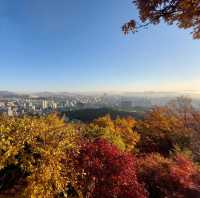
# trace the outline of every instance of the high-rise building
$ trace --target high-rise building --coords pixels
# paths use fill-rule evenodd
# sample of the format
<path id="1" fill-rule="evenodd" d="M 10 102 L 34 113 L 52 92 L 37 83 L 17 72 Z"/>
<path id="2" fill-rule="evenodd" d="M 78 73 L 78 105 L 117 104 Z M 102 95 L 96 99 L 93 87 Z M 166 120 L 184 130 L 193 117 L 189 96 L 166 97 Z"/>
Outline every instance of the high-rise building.
<path id="1" fill-rule="evenodd" d="M 47 109 L 48 107 L 48 101 L 47 100 L 43 100 L 42 103 L 42 109 Z"/>
<path id="2" fill-rule="evenodd" d="M 52 105 L 52 107 L 53 109 L 57 109 L 57 103 L 53 102 Z"/>
<path id="3" fill-rule="evenodd" d="M 11 107 L 8 107 L 8 108 L 7 112 L 8 116 L 13 116 L 13 112 Z"/>

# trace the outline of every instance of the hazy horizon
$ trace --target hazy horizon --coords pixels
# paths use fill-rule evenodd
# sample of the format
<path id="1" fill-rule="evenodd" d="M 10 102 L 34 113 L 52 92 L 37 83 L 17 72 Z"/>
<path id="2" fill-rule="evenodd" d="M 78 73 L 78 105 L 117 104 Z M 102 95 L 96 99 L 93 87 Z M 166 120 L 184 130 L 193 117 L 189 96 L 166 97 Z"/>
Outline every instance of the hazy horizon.
<path id="1" fill-rule="evenodd" d="M 74 91 L 66 90 L 55 91 L 51 90 L 44 90 L 36 91 L 30 90 L 26 91 L 18 90 L 2 90 L 4 89 L 0 90 L 0 93 L 4 92 L 20 94 L 30 94 L 45 93 L 60 94 L 64 93 L 79 94 L 85 94 L 89 93 L 94 94 L 144 94 L 142 93 L 147 94 L 167 94 L 165 95 L 172 94 L 189 94 L 200 95 L 200 92 L 198 91 L 190 90 L 176 91 L 172 91 L 154 90 L 147 90 L 141 91 L 143 90 L 135 91 L 112 91 L 114 90 L 106 91 L 102 91 L 98 90 L 94 91 L 84 91 L 78 90 Z"/>

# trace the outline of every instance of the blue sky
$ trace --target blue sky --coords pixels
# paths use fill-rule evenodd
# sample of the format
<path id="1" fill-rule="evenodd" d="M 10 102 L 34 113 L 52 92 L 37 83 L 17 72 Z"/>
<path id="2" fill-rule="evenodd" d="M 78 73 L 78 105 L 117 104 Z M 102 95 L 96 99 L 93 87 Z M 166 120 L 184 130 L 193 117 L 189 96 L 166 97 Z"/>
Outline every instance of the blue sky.
<path id="1" fill-rule="evenodd" d="M 189 31 L 181 30 L 174 26 L 169 26 L 162 24 L 158 26 L 153 26 L 134 35 L 123 36 L 120 27 L 129 19 L 137 17 L 137 12 L 132 4 L 132 0 L 56 0 L 0 0 L 0 90 L 23 91 L 138 91 L 152 90 L 157 91 L 178 91 L 189 90 L 200 91 L 200 41 L 192 39 Z"/>

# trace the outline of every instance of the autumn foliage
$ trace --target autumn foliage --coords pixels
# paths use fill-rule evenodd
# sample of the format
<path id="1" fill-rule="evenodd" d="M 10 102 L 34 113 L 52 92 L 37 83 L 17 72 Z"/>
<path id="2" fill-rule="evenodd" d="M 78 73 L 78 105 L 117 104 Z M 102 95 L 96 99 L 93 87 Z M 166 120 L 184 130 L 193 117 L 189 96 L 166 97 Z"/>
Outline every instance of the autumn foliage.
<path id="1" fill-rule="evenodd" d="M 123 26 L 123 30 L 126 35 L 129 31 L 135 32 L 141 29 L 142 28 L 149 26 L 151 24 L 158 24 L 162 21 L 163 21 L 170 25 L 175 24 L 180 28 L 186 29 L 191 28 L 193 36 L 196 40 L 200 38 L 200 4 L 199 0 L 145 0 L 134 0 L 133 3 L 135 5 L 139 12 L 139 17 L 141 21 L 141 23 L 136 22 L 136 20 L 131 20 Z"/>
<path id="2" fill-rule="evenodd" d="M 70 154 L 72 151 L 76 152 L 76 143 L 77 135 L 75 130 L 72 126 L 63 124 L 65 123 L 55 115 L 51 115 L 46 118 L 33 118 L 29 117 L 21 118 L 1 118 L 0 123 L 0 171 L 1 180 L 0 190 L 5 198 L 6 194 L 11 197 L 15 195 L 21 197 L 52 197 L 63 191 L 67 183 L 74 181 L 75 172 L 70 160 Z M 62 160 L 67 161 L 67 171 L 63 172 L 63 167 Z M 66 170 L 66 163 L 65 168 Z"/>
<path id="3" fill-rule="evenodd" d="M 125 119 L 126 118 L 117 118 L 116 120 L 112 120 L 110 116 L 108 115 L 97 119 L 92 123 L 87 126 L 84 130 L 84 134 L 86 138 L 93 139 L 100 138 L 100 137 L 107 140 L 111 143 L 118 147 L 120 150 L 125 151 L 130 151 L 134 152 L 135 147 L 137 143 L 138 143 L 140 139 L 140 135 L 134 130 L 136 126 L 136 121 L 132 118 L 129 117 Z"/>
<path id="4" fill-rule="evenodd" d="M 138 160 L 138 174 L 139 180 L 145 184 L 145 186 L 149 193 L 149 197 L 163 197 L 176 198 L 180 198 L 184 197 L 185 198 L 189 197 L 198 198 L 200 194 L 199 190 L 200 184 L 200 176 L 199 172 L 197 168 L 190 159 L 183 155 L 176 155 L 173 159 L 169 159 L 165 158 L 159 154 L 151 154 Z"/>
<path id="5" fill-rule="evenodd" d="M 65 123 L 55 114 L 44 117 L 0 117 L 0 198 L 17 197 L 28 197 L 51 198 L 55 197 L 84 198 L 144 198 L 148 197 L 153 198 L 196 198 L 200 197 L 200 153 L 199 149 L 200 135 L 200 113 L 193 108 L 190 100 L 182 97 L 175 100 L 163 107 L 156 107 L 150 110 L 143 119 L 137 121 L 132 118 L 117 118 L 113 120 L 109 115 L 97 119 L 90 123 Z"/>
<path id="6" fill-rule="evenodd" d="M 135 162 L 136 161 L 135 157 L 127 153 L 124 153 L 120 151 L 114 146 L 102 139 L 98 139 L 93 142 L 89 142 L 83 145 L 80 151 L 80 154 L 77 158 L 77 168 L 86 173 L 79 180 L 80 184 L 84 197 L 93 198 L 93 197 L 98 198 L 110 198 L 115 197 L 122 198 L 126 197 L 133 198 L 145 198 L 146 194 L 143 187 L 137 180 Z"/>

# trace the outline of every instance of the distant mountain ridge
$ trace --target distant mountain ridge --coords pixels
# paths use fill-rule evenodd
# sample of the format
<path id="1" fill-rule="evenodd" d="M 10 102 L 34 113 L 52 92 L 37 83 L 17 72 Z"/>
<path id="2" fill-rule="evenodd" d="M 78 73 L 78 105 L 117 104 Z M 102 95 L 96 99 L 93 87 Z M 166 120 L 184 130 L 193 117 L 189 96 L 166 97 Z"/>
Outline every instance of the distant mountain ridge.
<path id="1" fill-rule="evenodd" d="M 11 97 L 18 96 L 18 94 L 13 92 L 7 91 L 0 91 L 0 97 Z"/>
<path id="2" fill-rule="evenodd" d="M 92 96 L 103 95 L 105 94 L 110 96 L 114 96 L 137 97 L 150 97 L 148 98 L 155 97 L 171 97 L 186 96 L 194 98 L 200 98 L 200 92 L 191 91 L 191 90 L 180 92 L 168 92 L 162 91 L 164 92 L 158 91 L 151 91 L 131 92 L 108 92 L 110 93 L 104 92 L 69 92 L 65 91 L 55 92 L 51 91 L 31 92 L 16 92 L 4 90 L 0 90 L 0 97 L 17 97 L 25 95 L 29 96 L 42 97 L 57 97 L 76 96 Z"/>

